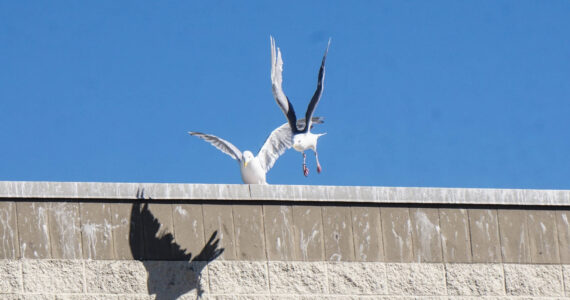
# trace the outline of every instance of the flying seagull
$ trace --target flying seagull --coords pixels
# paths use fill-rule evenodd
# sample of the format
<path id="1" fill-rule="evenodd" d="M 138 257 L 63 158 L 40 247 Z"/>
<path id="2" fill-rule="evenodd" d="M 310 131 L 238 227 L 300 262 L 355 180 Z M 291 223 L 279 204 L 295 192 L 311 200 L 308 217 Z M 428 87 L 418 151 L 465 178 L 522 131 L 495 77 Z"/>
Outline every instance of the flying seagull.
<path id="1" fill-rule="evenodd" d="M 254 157 L 253 153 L 247 150 L 242 153 L 238 148 L 231 143 L 223 139 L 213 135 L 190 131 L 189 134 L 200 138 L 208 142 L 221 151 L 239 162 L 242 180 L 246 184 L 266 184 L 266 173 L 272 168 L 278 157 L 293 145 L 292 136 L 292 131 L 290 128 L 290 123 L 285 123 L 271 132 L 271 133 L 264 143 L 257 156 Z M 308 127 L 304 119 L 301 119 L 291 124 L 296 124 L 295 129 Z M 323 117 L 313 117 L 310 124 L 319 124 L 323 123 Z"/>
<path id="2" fill-rule="evenodd" d="M 296 124 L 296 115 L 292 105 L 282 89 L 282 80 L 283 64 L 280 49 L 276 48 L 274 38 L 270 35 L 271 47 L 271 73 L 272 89 L 275 100 L 287 118 L 290 125 Z M 324 134 L 314 134 L 310 132 L 311 126 L 311 121 L 305 126 L 299 129 L 295 126 L 289 126 L 292 130 L 293 144 L 293 148 L 303 154 L 303 174 L 308 177 L 309 170 L 306 164 L 306 156 L 304 151 L 310 149 L 314 151 L 317 165 L 317 172 L 320 173 L 322 169 L 318 159 L 317 146 L 317 139 Z M 330 44 L 330 38 L 323 57 L 318 76 L 317 88 L 307 108 L 305 115 L 305 119 L 310 120 L 323 92 L 323 83 L 325 75 L 325 64 L 326 58 Z"/>

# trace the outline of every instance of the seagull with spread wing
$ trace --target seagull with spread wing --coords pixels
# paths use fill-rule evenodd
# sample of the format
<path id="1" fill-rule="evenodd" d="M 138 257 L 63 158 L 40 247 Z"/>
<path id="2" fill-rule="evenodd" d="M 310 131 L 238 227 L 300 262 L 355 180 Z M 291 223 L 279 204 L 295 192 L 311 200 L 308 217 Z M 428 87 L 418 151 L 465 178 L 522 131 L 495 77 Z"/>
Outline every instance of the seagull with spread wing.
<path id="1" fill-rule="evenodd" d="M 293 123 L 286 123 L 275 129 L 271 133 L 264 143 L 257 156 L 254 157 L 253 153 L 247 150 L 242 153 L 238 148 L 231 143 L 223 139 L 213 135 L 196 132 L 189 132 L 190 135 L 196 136 L 208 142 L 221 151 L 239 162 L 242 180 L 246 184 L 267 184 L 266 179 L 266 174 L 276 162 L 277 158 L 293 145 L 292 131 L 289 124 L 296 124 L 295 129 L 308 127 L 304 119 L 300 119 Z M 319 124 L 323 123 L 323 117 L 313 117 L 310 124 Z"/>
<path id="2" fill-rule="evenodd" d="M 282 80 L 283 64 L 280 49 L 276 48 L 274 38 L 270 35 L 271 47 L 271 73 L 272 89 L 275 100 L 287 118 L 290 125 L 296 124 L 296 115 L 292 105 L 282 89 Z M 290 126 L 293 140 L 293 148 L 303 154 L 303 174 L 308 177 L 309 170 L 306 164 L 306 156 L 304 152 L 309 149 L 314 150 L 317 166 L 317 172 L 320 173 L 322 169 L 318 159 L 317 146 L 317 139 L 324 134 L 314 134 L 310 132 L 311 126 L 310 122 L 300 129 L 295 126 Z M 307 108 L 304 119 L 311 120 L 314 111 L 321 97 L 323 90 L 323 85 L 325 74 L 325 64 L 326 58 L 330 44 L 330 38 L 327 47 L 323 57 L 318 76 L 317 88 Z"/>

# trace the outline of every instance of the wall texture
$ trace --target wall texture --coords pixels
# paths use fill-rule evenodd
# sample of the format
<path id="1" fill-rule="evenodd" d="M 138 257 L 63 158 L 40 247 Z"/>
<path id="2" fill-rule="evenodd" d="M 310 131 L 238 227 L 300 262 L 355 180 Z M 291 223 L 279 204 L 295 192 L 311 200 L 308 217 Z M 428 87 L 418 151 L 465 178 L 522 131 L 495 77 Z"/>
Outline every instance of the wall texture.
<path id="1" fill-rule="evenodd" d="M 29 182 L 0 182 L 0 299 L 195 299 L 198 294 L 207 299 L 466 299 L 478 297 L 492 299 L 570 299 L 570 191 L 414 188 L 295 186 Z"/>

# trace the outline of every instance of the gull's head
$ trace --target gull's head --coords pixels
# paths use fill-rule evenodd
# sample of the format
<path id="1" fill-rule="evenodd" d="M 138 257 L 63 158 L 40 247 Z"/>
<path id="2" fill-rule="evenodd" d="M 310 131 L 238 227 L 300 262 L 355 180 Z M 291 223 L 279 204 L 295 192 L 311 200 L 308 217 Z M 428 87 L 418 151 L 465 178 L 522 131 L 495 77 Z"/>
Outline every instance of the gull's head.
<path id="1" fill-rule="evenodd" d="M 247 167 L 247 165 L 252 159 L 253 161 L 254 156 L 252 152 L 248 150 L 245 150 L 243 154 L 243 161 L 244 167 Z"/>

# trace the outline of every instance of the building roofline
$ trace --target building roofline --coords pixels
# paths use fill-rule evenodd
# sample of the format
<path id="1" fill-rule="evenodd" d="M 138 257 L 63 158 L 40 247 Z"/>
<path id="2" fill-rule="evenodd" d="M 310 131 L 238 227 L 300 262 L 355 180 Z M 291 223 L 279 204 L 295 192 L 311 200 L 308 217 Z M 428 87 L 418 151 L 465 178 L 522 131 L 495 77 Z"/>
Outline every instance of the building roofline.
<path id="1" fill-rule="evenodd" d="M 304 202 L 323 202 L 383 204 L 401 204 L 488 205 L 547 206 L 570 206 L 570 190 L 493 189 L 479 188 L 449 188 L 413 187 L 344 186 L 275 185 L 213 184 L 138 183 L 83 182 L 0 181 L 0 198 L 21 199 L 102 199 L 129 200 L 142 199 L 165 200 L 216 200 L 225 201 L 230 200 Z"/>

